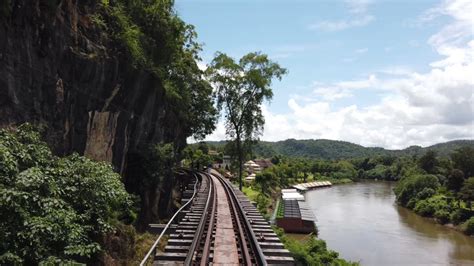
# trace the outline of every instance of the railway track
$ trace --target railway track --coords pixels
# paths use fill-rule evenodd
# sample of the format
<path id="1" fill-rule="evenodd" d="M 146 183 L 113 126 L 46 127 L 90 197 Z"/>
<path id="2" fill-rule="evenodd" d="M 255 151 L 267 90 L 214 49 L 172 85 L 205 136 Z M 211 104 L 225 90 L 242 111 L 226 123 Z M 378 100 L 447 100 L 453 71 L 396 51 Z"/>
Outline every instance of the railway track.
<path id="1" fill-rule="evenodd" d="M 270 225 L 241 191 L 213 170 L 211 173 L 198 172 L 194 173 L 202 180 L 196 188 L 195 197 L 191 197 L 187 208 L 180 209 L 179 219 L 167 229 L 169 238 L 163 251 L 155 252 L 156 245 L 151 249 L 155 249 L 148 254 L 153 254 L 153 265 L 267 265 L 271 264 L 294 265 L 294 260 L 273 231 Z"/>

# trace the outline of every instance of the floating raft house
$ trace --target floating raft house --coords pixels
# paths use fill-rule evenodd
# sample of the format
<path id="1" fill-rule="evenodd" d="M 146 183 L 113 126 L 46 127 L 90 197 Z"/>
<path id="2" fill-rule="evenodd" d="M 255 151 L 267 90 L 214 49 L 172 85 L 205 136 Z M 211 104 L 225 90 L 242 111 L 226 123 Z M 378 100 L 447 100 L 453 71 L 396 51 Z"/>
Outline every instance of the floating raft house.
<path id="1" fill-rule="evenodd" d="M 307 190 L 321 187 L 325 187 L 332 186 L 332 183 L 328 181 L 313 181 L 315 182 L 304 183 L 291 186 L 299 191 L 307 191 Z"/>
<path id="2" fill-rule="evenodd" d="M 290 233 L 308 233 L 315 232 L 316 228 L 315 223 L 316 219 L 311 209 L 307 205 L 304 201 L 304 196 L 299 193 L 296 189 L 282 189 L 282 199 L 280 202 L 279 210 L 279 215 L 276 219 L 276 223 L 279 227 L 283 228 L 285 232 Z"/>
<path id="3" fill-rule="evenodd" d="M 282 195 L 282 199 L 285 200 L 294 200 L 303 201 L 305 200 L 304 196 L 297 191 L 297 189 L 282 189 L 281 191 Z"/>

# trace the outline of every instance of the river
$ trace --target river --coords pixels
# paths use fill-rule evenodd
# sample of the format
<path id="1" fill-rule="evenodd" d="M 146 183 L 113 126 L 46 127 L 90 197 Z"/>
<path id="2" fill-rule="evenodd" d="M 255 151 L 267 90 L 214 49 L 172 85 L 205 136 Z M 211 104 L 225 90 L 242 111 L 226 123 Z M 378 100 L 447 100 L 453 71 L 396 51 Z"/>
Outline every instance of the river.
<path id="1" fill-rule="evenodd" d="M 363 265 L 474 265 L 474 238 L 466 236 L 461 233 L 438 224 L 428 219 L 420 217 L 411 211 L 396 205 L 393 190 L 395 183 L 382 181 L 368 181 L 335 186 L 306 192 L 305 197 L 308 204 L 312 208 L 317 220 L 320 238 L 325 240 L 329 248 L 338 252 L 342 258 L 353 261 L 358 261 Z"/>

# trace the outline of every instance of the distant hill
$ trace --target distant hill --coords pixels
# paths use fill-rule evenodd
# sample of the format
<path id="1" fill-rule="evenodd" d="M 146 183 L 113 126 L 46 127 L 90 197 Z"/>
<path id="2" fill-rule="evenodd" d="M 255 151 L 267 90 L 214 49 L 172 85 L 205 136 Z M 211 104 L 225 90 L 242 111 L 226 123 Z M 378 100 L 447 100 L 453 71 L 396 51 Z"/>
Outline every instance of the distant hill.
<path id="1" fill-rule="evenodd" d="M 431 150 L 435 151 L 440 156 L 448 156 L 455 150 L 466 145 L 474 148 L 474 140 L 456 140 L 437 144 L 427 147 L 413 146 L 400 150 L 392 150 L 376 147 L 367 147 L 344 141 L 339 141 L 322 139 L 314 140 L 310 139 L 304 140 L 286 139 L 288 140 L 273 142 L 261 141 L 253 147 L 253 152 L 256 157 L 271 157 L 275 155 L 281 155 L 291 157 L 302 157 L 318 159 L 344 159 L 366 157 L 370 157 L 380 155 L 407 156 L 422 156 L 426 151 Z M 211 141 L 207 144 L 217 148 L 221 148 L 225 145 L 226 141 Z"/>

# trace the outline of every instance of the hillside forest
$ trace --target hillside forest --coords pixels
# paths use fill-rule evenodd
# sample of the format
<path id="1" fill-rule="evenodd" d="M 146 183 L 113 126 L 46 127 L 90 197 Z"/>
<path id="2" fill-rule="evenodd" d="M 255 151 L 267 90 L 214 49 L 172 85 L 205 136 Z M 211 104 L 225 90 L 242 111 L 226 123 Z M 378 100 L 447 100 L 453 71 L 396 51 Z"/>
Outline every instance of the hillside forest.
<path id="1" fill-rule="evenodd" d="M 451 224 L 467 234 L 473 234 L 474 224 L 474 212 L 472 201 L 474 201 L 474 148 L 471 141 L 459 141 L 439 144 L 422 149 L 414 154 L 412 148 L 396 151 L 379 149 L 377 153 L 370 156 L 359 153 L 361 149 L 372 150 L 355 144 L 343 143 L 346 147 L 342 153 L 337 145 L 315 148 L 336 158 L 347 158 L 345 159 L 316 159 L 312 156 L 305 157 L 289 156 L 274 153 L 271 159 L 273 166 L 256 175 L 255 184 L 248 183 L 246 189 L 248 194 L 253 195 L 261 211 L 265 212 L 272 209 L 272 200 L 281 188 L 286 188 L 293 184 L 302 183 L 318 180 L 328 180 L 335 184 L 346 183 L 367 180 L 376 180 L 397 181 L 397 185 L 394 191 L 398 204 L 414 211 L 421 216 L 434 218 L 440 224 Z M 212 142 L 208 144 L 200 143 L 197 148 L 209 145 L 206 149 L 215 149 L 224 153 L 230 153 L 229 145 L 216 145 Z M 314 143 L 330 143 L 335 141 L 301 141 L 289 140 L 286 142 Z M 262 158 L 255 155 L 260 153 L 258 148 L 254 154 L 249 154 L 248 159 Z M 355 157 L 347 156 L 348 152 L 352 154 L 359 154 Z M 260 145 L 276 145 L 268 142 Z M 361 148 L 351 150 L 353 146 Z"/>

